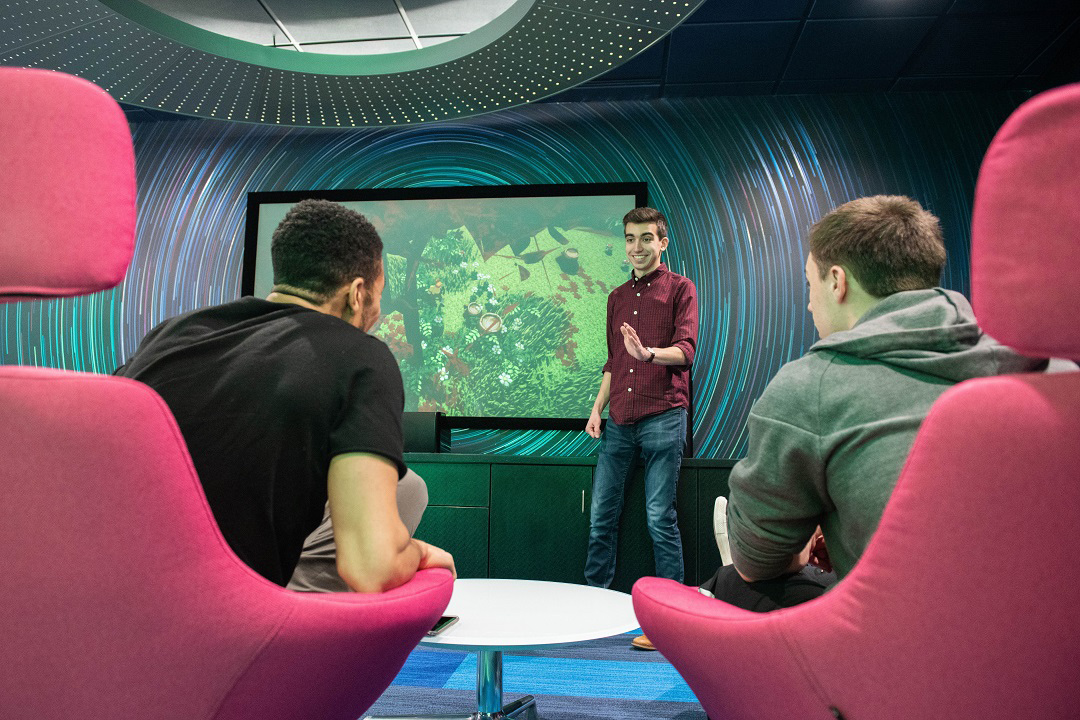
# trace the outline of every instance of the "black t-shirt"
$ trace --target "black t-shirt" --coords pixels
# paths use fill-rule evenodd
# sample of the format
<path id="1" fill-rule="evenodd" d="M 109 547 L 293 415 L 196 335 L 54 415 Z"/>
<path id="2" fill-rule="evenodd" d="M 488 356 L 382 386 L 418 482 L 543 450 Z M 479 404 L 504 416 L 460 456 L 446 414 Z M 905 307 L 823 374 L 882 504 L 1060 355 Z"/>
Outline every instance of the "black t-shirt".
<path id="1" fill-rule="evenodd" d="M 241 559 L 260 574 L 281 586 L 287 584 L 300 555 L 305 537 L 320 523 L 327 496 L 327 474 L 332 456 L 352 452 L 374 452 L 393 461 L 404 475 L 402 424 L 404 396 L 399 368 L 385 344 L 335 317 L 294 305 L 245 298 L 170 319 L 147 334 L 133 357 L 115 373 L 145 383 L 160 394 L 177 419 L 212 510 L 226 540 Z"/>

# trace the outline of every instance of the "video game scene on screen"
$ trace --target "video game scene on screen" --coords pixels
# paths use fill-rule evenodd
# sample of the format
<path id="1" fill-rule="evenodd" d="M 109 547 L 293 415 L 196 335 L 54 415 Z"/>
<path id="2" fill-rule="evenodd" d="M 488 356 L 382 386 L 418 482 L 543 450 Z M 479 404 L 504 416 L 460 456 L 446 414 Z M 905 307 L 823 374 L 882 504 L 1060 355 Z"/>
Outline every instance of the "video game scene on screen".
<path id="1" fill-rule="evenodd" d="M 497 418 L 580 418 L 582 394 L 595 394 L 596 370 L 606 361 L 605 310 L 608 293 L 625 280 L 631 265 L 622 250 L 623 226 L 621 220 L 634 196 L 620 187 L 602 195 L 454 197 L 342 200 L 342 204 L 370 219 L 384 242 L 385 291 L 382 300 L 383 316 L 371 333 L 385 342 L 397 360 L 403 379 L 406 411 L 440 411 L 450 416 Z M 258 212 L 254 291 L 257 296 L 269 292 L 271 280 L 266 238 L 292 204 L 269 198 L 256 204 Z M 598 192 L 590 186 L 578 192 Z"/>

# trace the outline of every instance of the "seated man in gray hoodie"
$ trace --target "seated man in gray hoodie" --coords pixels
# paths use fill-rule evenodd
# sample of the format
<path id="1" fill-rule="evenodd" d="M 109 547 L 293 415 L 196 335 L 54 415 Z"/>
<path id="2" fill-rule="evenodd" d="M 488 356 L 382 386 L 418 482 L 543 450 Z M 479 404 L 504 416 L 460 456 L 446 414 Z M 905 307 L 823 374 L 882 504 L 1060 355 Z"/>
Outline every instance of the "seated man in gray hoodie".
<path id="1" fill-rule="evenodd" d="M 798 603 L 825 592 L 825 586 L 805 567 L 808 558 L 842 578 L 854 567 L 877 526 L 920 425 L 935 400 L 951 386 L 965 379 L 1046 368 L 1047 361 L 1029 359 L 995 342 L 979 329 L 968 301 L 960 294 L 937 286 L 947 257 L 938 219 L 908 197 L 873 196 L 841 204 L 811 228 L 805 272 L 811 312 L 820 340 L 802 357 L 783 366 L 750 412 L 748 456 L 735 466 L 729 479 L 728 532 L 733 562 L 704 586 L 720 598 L 751 610 L 765 611 Z"/>

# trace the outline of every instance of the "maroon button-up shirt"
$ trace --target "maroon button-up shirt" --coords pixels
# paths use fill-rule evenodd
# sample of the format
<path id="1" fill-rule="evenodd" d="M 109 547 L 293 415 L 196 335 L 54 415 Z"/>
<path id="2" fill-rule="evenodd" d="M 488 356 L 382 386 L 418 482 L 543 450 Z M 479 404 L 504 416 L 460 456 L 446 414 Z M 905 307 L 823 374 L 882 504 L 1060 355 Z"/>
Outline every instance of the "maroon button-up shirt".
<path id="1" fill-rule="evenodd" d="M 607 305 L 607 334 L 608 358 L 602 370 L 611 374 L 609 418 L 619 425 L 632 424 L 645 417 L 678 407 L 690 408 L 690 373 L 698 335 L 698 305 L 695 285 L 689 279 L 669 271 L 662 263 L 656 270 L 639 279 L 631 275 L 631 279 L 610 292 Z M 686 357 L 687 365 L 669 366 L 637 360 L 627 352 L 620 328 L 624 321 L 633 327 L 646 347 L 679 347 Z"/>

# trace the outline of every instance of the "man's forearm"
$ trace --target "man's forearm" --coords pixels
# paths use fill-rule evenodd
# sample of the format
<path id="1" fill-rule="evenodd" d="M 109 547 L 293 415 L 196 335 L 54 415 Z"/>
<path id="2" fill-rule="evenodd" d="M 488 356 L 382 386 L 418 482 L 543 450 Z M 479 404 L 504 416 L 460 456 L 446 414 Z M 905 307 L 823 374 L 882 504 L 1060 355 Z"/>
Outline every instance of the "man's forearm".
<path id="1" fill-rule="evenodd" d="M 800 570 L 806 563 L 800 561 L 802 556 L 798 553 L 781 555 L 777 557 L 775 562 L 764 563 L 750 560 L 744 555 L 739 553 L 732 544 L 732 559 L 736 570 L 742 579 L 748 582 L 754 582 L 772 579 L 788 573 Z"/>
<path id="2" fill-rule="evenodd" d="M 352 589 L 361 592 L 378 592 L 398 586 L 411 579 L 420 565 L 423 554 L 422 548 L 414 542 L 398 514 L 396 493 L 398 482 L 397 468 L 389 459 L 370 453 L 349 453 L 334 456 L 328 474 L 328 499 L 337 554 L 337 570 L 340 577 Z"/>
<path id="3" fill-rule="evenodd" d="M 802 553 L 791 554 L 782 569 L 778 570 L 779 564 L 768 570 L 763 570 L 760 566 L 750 567 L 742 557 L 736 562 L 733 552 L 733 562 L 736 570 L 742 579 L 747 582 L 754 582 L 768 580 L 787 574 L 800 571 L 807 563 L 804 559 Z M 741 569 L 739 563 L 743 563 Z"/>
<path id="4" fill-rule="evenodd" d="M 756 533 L 754 524 L 740 514 L 738 504 L 729 497 L 728 512 L 728 539 L 733 563 L 740 576 L 748 582 L 767 580 L 800 569 L 800 552 L 795 552 L 762 538 L 760 534 Z"/>
<path id="5" fill-rule="evenodd" d="M 593 411 L 598 414 L 602 413 L 608 404 L 610 399 L 610 394 L 611 372 L 605 372 L 593 406 Z"/>
<path id="6" fill-rule="evenodd" d="M 655 354 L 655 358 L 651 361 L 655 364 L 660 365 L 671 366 L 686 365 L 686 357 L 682 349 L 676 346 L 662 348 L 652 347 L 651 349 Z"/>
<path id="7" fill-rule="evenodd" d="M 825 491 L 819 490 L 824 464 L 818 456 L 819 436 L 779 419 L 770 394 L 777 388 L 775 379 L 754 407 L 748 420 L 749 442 L 747 457 L 739 461 L 730 473 L 727 513 L 729 544 L 736 567 L 743 576 L 752 580 L 771 579 L 788 571 L 792 565 L 792 558 L 804 549 L 825 513 L 823 499 Z"/>

